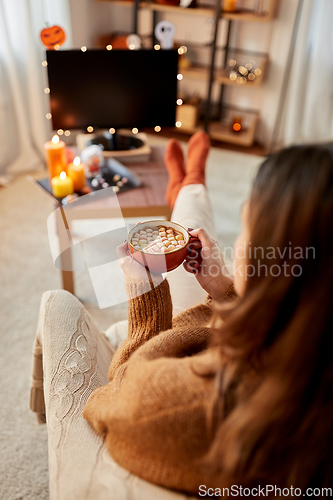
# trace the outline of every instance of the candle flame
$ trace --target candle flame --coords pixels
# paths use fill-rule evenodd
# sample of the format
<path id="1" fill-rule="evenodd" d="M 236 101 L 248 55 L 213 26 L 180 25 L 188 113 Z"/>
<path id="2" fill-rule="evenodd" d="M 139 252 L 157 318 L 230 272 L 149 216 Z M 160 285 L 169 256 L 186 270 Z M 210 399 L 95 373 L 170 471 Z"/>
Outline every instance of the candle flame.
<path id="1" fill-rule="evenodd" d="M 74 158 L 73 163 L 75 166 L 79 166 L 81 162 L 80 157 L 79 158 L 78 156 Z"/>
<path id="2" fill-rule="evenodd" d="M 64 171 L 60 173 L 60 179 L 64 180 L 65 178 L 66 180 L 66 171 L 65 173 Z"/>
<path id="3" fill-rule="evenodd" d="M 58 135 L 54 135 L 52 139 L 52 143 L 54 144 L 58 144 L 59 143 L 59 139 L 60 140 Z"/>

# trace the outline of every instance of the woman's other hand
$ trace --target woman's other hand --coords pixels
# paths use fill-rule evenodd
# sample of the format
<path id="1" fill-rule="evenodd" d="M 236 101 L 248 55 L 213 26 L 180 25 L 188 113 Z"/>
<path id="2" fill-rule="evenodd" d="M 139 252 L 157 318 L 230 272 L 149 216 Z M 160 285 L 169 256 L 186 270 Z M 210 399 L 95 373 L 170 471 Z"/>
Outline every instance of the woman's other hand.
<path id="1" fill-rule="evenodd" d="M 223 259 L 222 252 L 217 242 L 209 236 L 205 230 L 201 228 L 194 230 L 189 230 L 189 233 L 192 238 L 190 242 L 188 255 L 184 264 L 184 268 L 190 273 L 194 273 L 198 281 L 202 287 L 213 299 L 218 300 L 223 296 L 232 284 L 232 280 Z"/>

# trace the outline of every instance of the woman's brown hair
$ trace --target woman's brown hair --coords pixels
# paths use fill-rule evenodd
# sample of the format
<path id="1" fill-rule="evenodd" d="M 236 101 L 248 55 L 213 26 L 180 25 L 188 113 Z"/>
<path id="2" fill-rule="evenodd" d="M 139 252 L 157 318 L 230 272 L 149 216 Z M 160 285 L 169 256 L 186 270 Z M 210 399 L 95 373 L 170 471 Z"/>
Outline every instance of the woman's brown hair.
<path id="1" fill-rule="evenodd" d="M 248 217 L 250 240 L 247 262 L 250 272 L 247 277 L 245 293 L 230 310 L 226 322 L 215 341 L 219 348 L 223 367 L 218 377 L 219 391 L 216 403 L 223 411 L 208 458 L 209 465 L 219 472 L 222 486 L 237 484 L 245 486 L 270 484 L 280 487 L 333 487 L 333 358 L 331 341 L 333 336 L 333 145 L 314 145 L 310 146 L 294 146 L 272 155 L 261 166 L 254 182 L 249 202 Z M 225 404 L 226 400 L 235 400 L 232 409 Z"/>

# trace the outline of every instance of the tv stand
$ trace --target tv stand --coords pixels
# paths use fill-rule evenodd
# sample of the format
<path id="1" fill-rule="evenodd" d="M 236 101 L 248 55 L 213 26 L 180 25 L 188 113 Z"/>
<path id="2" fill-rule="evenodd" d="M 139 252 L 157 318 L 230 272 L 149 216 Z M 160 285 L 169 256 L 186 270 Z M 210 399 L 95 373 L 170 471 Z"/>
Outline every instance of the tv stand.
<path id="1" fill-rule="evenodd" d="M 126 129 L 120 129 L 114 134 L 112 134 L 108 131 L 99 131 L 95 133 L 77 135 L 77 144 L 79 152 L 91 145 L 101 145 L 103 150 L 102 153 L 105 158 L 113 157 L 124 163 L 143 162 L 149 161 L 151 152 L 147 137 L 145 133 L 140 133 L 133 135 L 131 131 Z"/>

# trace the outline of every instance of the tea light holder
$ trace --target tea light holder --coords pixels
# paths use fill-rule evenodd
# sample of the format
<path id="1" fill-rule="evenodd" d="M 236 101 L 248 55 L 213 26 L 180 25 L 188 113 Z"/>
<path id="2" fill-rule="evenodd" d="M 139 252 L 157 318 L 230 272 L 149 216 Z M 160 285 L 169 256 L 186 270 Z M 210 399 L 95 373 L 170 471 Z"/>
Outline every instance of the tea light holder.
<path id="1" fill-rule="evenodd" d="M 237 12 L 237 0 L 224 0 L 223 3 L 223 10 L 226 12 Z"/>
<path id="2" fill-rule="evenodd" d="M 59 176 L 56 176 L 52 178 L 51 183 L 52 192 L 55 197 L 61 199 L 66 197 L 69 195 L 73 194 L 74 190 L 74 186 L 72 178 L 68 176 L 67 175 L 65 171 L 62 171 Z"/>
<path id="3" fill-rule="evenodd" d="M 243 118 L 240 116 L 236 116 L 232 118 L 232 123 L 231 128 L 234 133 L 240 133 L 243 129 Z"/>
<path id="4" fill-rule="evenodd" d="M 66 171 L 67 167 L 67 160 L 65 151 L 66 147 L 64 142 L 60 140 L 58 135 L 54 135 L 51 141 L 48 141 L 44 146 L 49 177 L 50 183 L 53 177 L 59 176 L 61 172 Z"/>
<path id="5" fill-rule="evenodd" d="M 67 168 L 67 174 L 72 178 L 74 186 L 74 190 L 76 191 L 80 191 L 86 186 L 85 165 L 81 162 L 80 157 L 75 157 L 72 163 L 69 164 Z"/>

